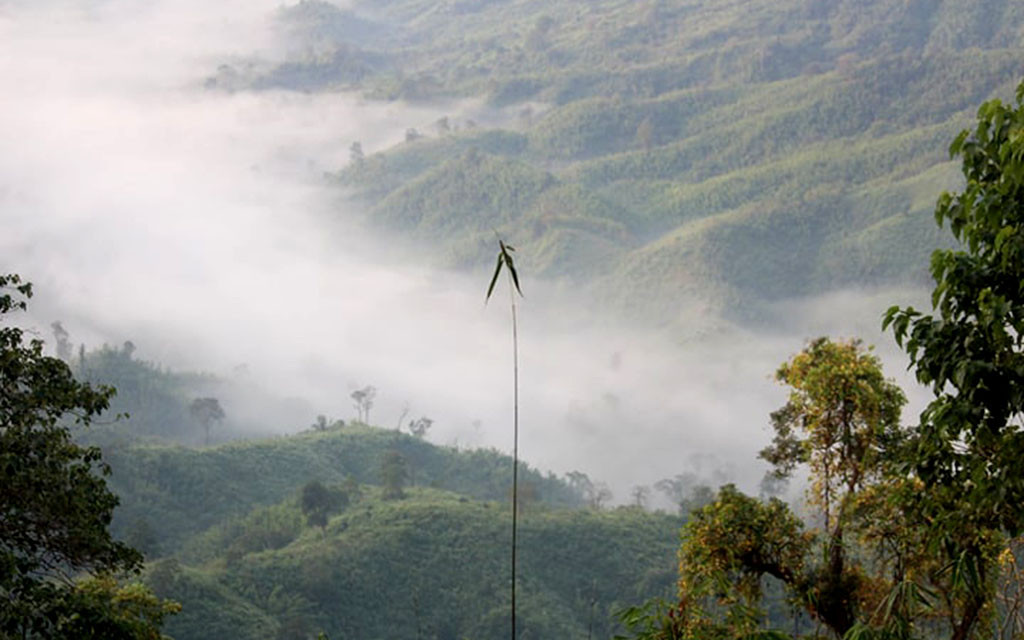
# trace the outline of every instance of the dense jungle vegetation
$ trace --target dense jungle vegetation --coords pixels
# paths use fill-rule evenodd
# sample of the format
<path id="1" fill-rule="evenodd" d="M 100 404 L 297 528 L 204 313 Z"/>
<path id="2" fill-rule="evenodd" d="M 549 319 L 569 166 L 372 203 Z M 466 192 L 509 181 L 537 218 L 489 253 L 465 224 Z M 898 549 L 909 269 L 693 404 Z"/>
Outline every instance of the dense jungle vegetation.
<path id="1" fill-rule="evenodd" d="M 304 0 L 274 15 L 293 52 L 284 59 L 232 61 L 206 80 L 210 90 L 357 90 L 376 100 L 480 100 L 493 117 L 480 123 L 454 117 L 409 125 L 405 143 L 366 155 L 354 140 L 350 162 L 327 178 L 377 226 L 440 249 L 431 258 L 447 266 L 476 267 L 493 258 L 493 232 L 523 247 L 522 270 L 574 287 L 606 292 L 603 309 L 676 329 L 693 322 L 757 321 L 766 303 L 853 286 L 908 283 L 934 286 L 931 315 L 895 305 L 883 320 L 935 398 L 919 418 L 901 415 L 905 397 L 858 340 L 813 339 L 778 368 L 776 378 L 791 394 L 769 417 L 774 439 L 761 453 L 778 482 L 793 476 L 809 479 L 806 505 L 789 505 L 771 496 L 696 485 L 682 475 L 658 484 L 679 508 L 671 513 L 647 509 L 649 489 L 637 490 L 631 506 L 611 506 L 599 479 L 572 472 L 562 478 L 521 464 L 519 503 L 511 504 L 512 459 L 500 452 L 433 445 L 427 421 L 397 431 L 367 424 L 369 388 L 361 390 L 354 421 L 321 419 L 297 434 L 248 441 L 219 401 L 233 385 L 213 376 L 175 372 L 135 358 L 133 344 L 74 352 L 62 327 L 54 325 L 53 357 L 15 322 L 33 291 L 18 275 L 0 275 L 0 630 L 3 637 L 134 638 L 498 638 L 508 632 L 508 522 L 514 507 L 520 518 L 519 638 L 750 639 L 1013 639 L 1024 634 L 1022 415 L 1024 408 L 1024 85 L 1020 85 L 1024 6 L 1000 0 L 591 0 L 356 0 L 344 6 Z"/>

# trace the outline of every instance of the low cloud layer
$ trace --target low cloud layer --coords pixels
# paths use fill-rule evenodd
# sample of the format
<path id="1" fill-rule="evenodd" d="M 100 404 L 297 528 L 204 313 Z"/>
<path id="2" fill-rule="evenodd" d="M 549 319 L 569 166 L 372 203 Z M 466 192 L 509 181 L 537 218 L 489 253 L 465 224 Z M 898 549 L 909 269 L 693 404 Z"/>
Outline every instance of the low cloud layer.
<path id="1" fill-rule="evenodd" d="M 344 163 L 354 139 L 371 152 L 401 140 L 405 130 L 472 107 L 465 104 L 423 106 L 367 102 L 350 95 L 308 95 L 280 92 L 230 94 L 203 90 L 201 80 L 223 60 L 255 51 L 272 55 L 276 46 L 267 20 L 278 2 L 150 2 L 0 3 L 0 160 L 0 271 L 21 273 L 38 286 L 32 317 L 40 328 L 59 318 L 75 339 L 93 346 L 133 339 L 141 357 L 182 369 L 200 369 L 227 376 L 244 364 L 254 384 L 282 398 L 302 398 L 312 413 L 278 425 L 254 424 L 254 429 L 290 432 L 309 424 L 313 413 L 352 418 L 350 391 L 368 384 L 379 388 L 371 421 L 392 427 L 407 405 L 410 418 L 425 414 L 436 421 L 430 439 L 447 444 L 511 448 L 511 360 L 507 302 L 503 296 L 483 306 L 487 274 L 459 275 L 424 268 L 429 256 L 404 255 L 354 222 L 319 178 Z M 771 334 L 728 329 L 698 343 L 681 344 L 637 331 L 592 326 L 553 292 L 524 274 L 527 296 L 521 306 L 522 456 L 533 465 L 560 472 L 578 469 L 610 483 L 624 502 L 630 488 L 705 465 L 753 489 L 764 470 L 752 458 L 768 441 L 767 414 L 784 401 L 785 392 L 770 379 L 775 367 L 815 335 L 854 336 L 889 345 L 877 330 L 881 310 L 904 294 L 854 292 L 800 302 Z M 891 375 L 901 374 L 903 363 L 891 345 L 881 350 Z"/>

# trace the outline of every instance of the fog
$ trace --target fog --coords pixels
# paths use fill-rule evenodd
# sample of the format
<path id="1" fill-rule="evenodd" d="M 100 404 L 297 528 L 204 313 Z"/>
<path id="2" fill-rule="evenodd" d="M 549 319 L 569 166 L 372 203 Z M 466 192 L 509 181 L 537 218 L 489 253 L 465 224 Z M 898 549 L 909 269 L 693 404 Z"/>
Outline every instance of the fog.
<path id="1" fill-rule="evenodd" d="M 321 176 L 342 166 L 355 139 L 370 153 L 400 141 L 408 127 L 425 128 L 443 114 L 485 119 L 474 102 L 425 105 L 367 102 L 356 96 L 206 91 L 202 81 L 223 61 L 254 52 L 271 57 L 279 52 L 268 20 L 279 1 L 195 2 L 0 2 L 0 180 L 0 271 L 20 273 L 37 287 L 30 317 L 42 336 L 50 322 L 61 319 L 74 341 L 93 347 L 133 340 L 139 357 L 182 370 L 201 370 L 231 378 L 244 369 L 249 386 L 298 408 L 294 416 L 248 410 L 240 400 L 224 409 L 257 432 L 291 433 L 307 426 L 317 413 L 348 419 L 355 415 L 349 395 L 354 388 L 373 384 L 379 391 L 370 421 L 392 428 L 407 406 L 409 418 L 427 415 L 436 422 L 428 438 L 441 444 L 511 448 L 511 342 L 508 303 L 504 293 L 483 305 L 489 273 L 458 274 L 432 269 L 429 246 L 413 254 L 363 228 L 356 213 L 342 210 Z M 788 304 L 771 332 L 724 327 L 699 340 L 680 342 L 660 334 L 590 320 L 574 300 L 523 273 L 526 297 L 520 301 L 521 383 L 521 455 L 530 465 L 559 473 L 578 469 L 611 484 L 618 500 L 627 501 L 630 487 L 693 470 L 754 489 L 765 469 L 753 457 L 769 441 L 768 413 L 785 401 L 785 391 L 770 378 L 778 365 L 816 335 L 857 336 L 879 345 L 889 373 L 906 385 L 905 362 L 878 329 L 881 312 L 891 303 L 919 299 L 920 292 L 847 292 Z"/>

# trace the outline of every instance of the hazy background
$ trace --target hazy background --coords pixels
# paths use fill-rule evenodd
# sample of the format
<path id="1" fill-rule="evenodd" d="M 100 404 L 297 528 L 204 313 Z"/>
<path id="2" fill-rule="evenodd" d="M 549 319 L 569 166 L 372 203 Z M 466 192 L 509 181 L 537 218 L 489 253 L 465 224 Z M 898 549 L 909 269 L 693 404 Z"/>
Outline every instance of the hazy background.
<path id="1" fill-rule="evenodd" d="M 19 273 L 37 285 L 31 318 L 44 338 L 50 321 L 61 320 L 75 342 L 91 346 L 133 340 L 139 357 L 177 368 L 245 378 L 249 387 L 289 401 L 299 415 L 248 411 L 238 398 L 224 410 L 251 421 L 253 432 L 292 432 L 307 426 L 317 413 L 348 419 L 354 415 L 349 393 L 372 384 L 379 390 L 370 421 L 391 428 L 403 412 L 436 420 L 429 438 L 437 443 L 511 448 L 511 366 L 508 304 L 504 291 L 486 308 L 482 299 L 490 273 L 463 275 L 429 269 L 430 247 L 410 249 L 368 232 L 338 208 L 335 196 L 322 186 L 323 173 L 342 166 L 355 139 L 370 153 L 402 140 L 407 127 L 426 128 L 441 115 L 488 118 L 474 102 L 419 105 L 367 102 L 349 94 L 227 93 L 204 90 L 203 81 L 222 61 L 253 53 L 279 55 L 268 18 L 280 1 L 158 2 L 0 2 L 0 190 L 0 271 Z M 768 413 L 785 401 L 785 391 L 770 379 L 776 367 L 816 335 L 859 336 L 879 346 L 889 373 L 909 388 L 904 361 L 877 328 L 883 309 L 899 301 L 920 301 L 921 292 L 851 291 L 779 305 L 775 326 L 756 331 L 723 325 L 699 339 L 677 340 L 590 318 L 582 304 L 524 274 L 521 307 L 521 454 L 531 465 L 561 473 L 577 468 L 611 484 L 619 501 L 627 500 L 629 488 L 691 470 L 712 477 L 718 471 L 752 490 L 766 468 L 752 459 L 768 441 Z M 912 407 L 919 410 L 925 396 L 917 390 Z"/>

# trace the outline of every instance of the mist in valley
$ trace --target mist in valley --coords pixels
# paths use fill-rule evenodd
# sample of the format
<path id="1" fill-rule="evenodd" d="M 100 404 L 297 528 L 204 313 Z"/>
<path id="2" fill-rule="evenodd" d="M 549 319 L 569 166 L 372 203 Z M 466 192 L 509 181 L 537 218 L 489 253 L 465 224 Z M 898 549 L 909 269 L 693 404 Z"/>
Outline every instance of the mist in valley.
<path id="1" fill-rule="evenodd" d="M 506 292 L 483 304 L 489 273 L 460 273 L 438 269 L 432 249 L 376 233 L 326 185 L 325 175 L 345 165 L 354 140 L 370 153 L 401 142 L 408 128 L 424 129 L 443 116 L 486 122 L 501 117 L 474 101 L 421 104 L 370 101 L 347 93 L 228 92 L 205 89 L 204 81 L 220 64 L 248 54 L 283 55 L 270 20 L 278 1 L 210 3 L 157 2 L 0 3 L 0 77 L 5 79 L 0 115 L 0 271 L 20 273 L 37 287 L 28 320 L 45 339 L 51 322 L 60 319 L 77 345 L 136 343 L 136 356 L 177 369 L 209 372 L 239 383 L 224 407 L 234 422 L 256 434 L 288 434 L 306 428 L 318 414 L 349 420 L 355 415 L 350 392 L 371 384 L 379 391 L 369 422 L 393 428 L 401 416 L 433 418 L 432 442 L 511 451 L 511 340 Z M 754 457 L 769 442 L 768 413 L 785 402 L 786 391 L 771 379 L 776 367 L 816 336 L 859 337 L 878 346 L 888 374 L 896 378 L 912 398 L 904 419 L 910 423 L 927 398 L 904 371 L 906 361 L 879 327 L 882 312 L 891 304 L 922 303 L 920 290 L 853 290 L 778 304 L 769 321 L 750 329 L 717 319 L 699 331 L 676 333 L 629 326 L 593 315 L 586 300 L 524 272 L 520 305 L 521 457 L 533 466 L 558 473 L 579 470 L 611 485 L 619 502 L 628 502 L 630 488 L 689 471 L 754 492 L 765 469 Z"/>

